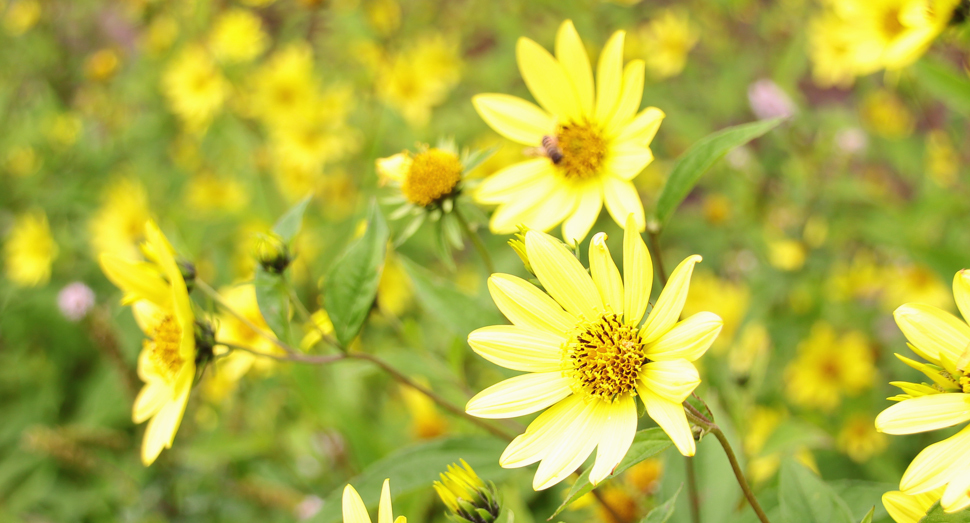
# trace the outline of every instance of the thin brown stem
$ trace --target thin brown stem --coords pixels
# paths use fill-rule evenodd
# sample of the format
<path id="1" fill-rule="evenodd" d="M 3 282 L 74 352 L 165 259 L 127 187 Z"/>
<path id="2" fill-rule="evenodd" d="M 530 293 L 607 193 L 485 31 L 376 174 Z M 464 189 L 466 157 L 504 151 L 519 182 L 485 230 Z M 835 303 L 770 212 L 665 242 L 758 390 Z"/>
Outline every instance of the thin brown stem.
<path id="1" fill-rule="evenodd" d="M 237 350 L 278 361 L 300 363 L 316 365 L 325 365 L 348 358 L 347 354 L 321 355 L 306 355 L 298 353 L 281 355 L 259 351 L 243 346 L 231 344 L 223 342 L 217 342 L 218 345 L 222 345 L 232 350 Z"/>
<path id="2" fill-rule="evenodd" d="M 662 252 L 659 240 L 659 233 L 650 231 L 648 231 L 652 250 L 654 255 L 653 257 L 656 263 L 657 270 L 657 274 L 663 286 L 667 284 L 667 274 L 664 266 Z"/>
<path id="3" fill-rule="evenodd" d="M 290 355 L 300 355 L 300 353 L 289 345 L 270 333 L 259 327 L 247 318 L 238 312 L 216 291 L 206 283 L 197 277 L 194 284 L 227 312 L 262 337 L 266 339 Z"/>
<path id="4" fill-rule="evenodd" d="M 694 457 L 690 456 L 685 456 L 686 479 L 688 487 L 689 503 L 691 515 L 691 519 L 693 523 L 700 523 L 701 519 L 700 512 L 700 507 L 699 492 L 698 488 L 694 461 Z"/>

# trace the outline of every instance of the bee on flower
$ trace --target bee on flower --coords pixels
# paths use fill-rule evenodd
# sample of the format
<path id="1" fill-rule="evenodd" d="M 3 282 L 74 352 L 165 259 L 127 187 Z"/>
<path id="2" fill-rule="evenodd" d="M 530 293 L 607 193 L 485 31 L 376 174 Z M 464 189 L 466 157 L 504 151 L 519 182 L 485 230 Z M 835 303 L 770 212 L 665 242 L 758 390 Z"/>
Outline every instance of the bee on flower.
<path id="1" fill-rule="evenodd" d="M 494 302 L 513 325 L 488 326 L 472 332 L 467 339 L 472 349 L 487 360 L 509 369 L 527 372 L 487 388 L 468 401 L 466 412 L 482 418 L 512 418 L 545 410 L 507 448 L 499 460 L 502 467 L 515 468 L 541 462 L 532 484 L 536 490 L 546 489 L 563 480 L 585 461 L 596 447 L 597 453 L 589 478 L 594 486 L 609 476 L 631 446 L 637 427 L 637 397 L 645 405 L 647 414 L 661 426 L 684 456 L 695 454 L 695 442 L 682 403 L 701 381 L 693 362 L 704 354 L 721 330 L 722 320 L 711 312 L 700 312 L 680 321 L 694 265 L 702 260 L 697 254 L 687 258 L 675 269 L 643 325 L 653 282 L 652 259 L 639 233 L 635 217 L 627 217 L 623 246 L 623 279 L 611 256 L 603 232 L 595 235 L 589 247 L 590 273 L 560 241 L 538 230 L 525 233 L 525 249 L 532 269 L 547 294 L 521 278 L 506 274 L 493 274 L 487 282 Z"/>
<path id="2" fill-rule="evenodd" d="M 624 31 L 617 31 L 606 43 L 598 61 L 595 91 L 592 68 L 584 46 L 572 22 L 567 20 L 560 27 L 556 37 L 555 57 L 531 39 L 521 37 L 517 46 L 518 65 L 526 85 L 539 105 L 506 94 L 478 94 L 472 100 L 480 116 L 499 134 L 515 142 L 545 151 L 543 155 L 507 167 L 487 178 L 475 192 L 478 203 L 499 205 L 490 221 L 491 230 L 498 234 L 514 233 L 519 223 L 542 232 L 562 223 L 562 237 L 570 244 L 584 239 L 597 219 L 604 204 L 616 222 L 621 225 L 632 212 L 638 230 L 643 231 L 646 224 L 642 201 L 632 181 L 654 158 L 649 146 L 664 116 L 663 112 L 653 106 L 639 112 L 643 91 L 645 64 L 642 59 L 623 64 Z"/>

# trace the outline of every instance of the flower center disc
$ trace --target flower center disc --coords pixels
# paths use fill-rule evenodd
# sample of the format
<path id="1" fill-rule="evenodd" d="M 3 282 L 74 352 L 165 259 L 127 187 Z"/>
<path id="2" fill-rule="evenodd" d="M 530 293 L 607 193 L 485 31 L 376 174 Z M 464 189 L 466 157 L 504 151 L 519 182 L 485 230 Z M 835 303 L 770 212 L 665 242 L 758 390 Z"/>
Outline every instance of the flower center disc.
<path id="1" fill-rule="evenodd" d="M 458 157 L 454 154 L 438 149 L 432 149 L 415 155 L 404 182 L 401 187 L 402 193 L 411 203 L 425 207 L 452 193 L 460 180 L 463 167 Z"/>
<path id="2" fill-rule="evenodd" d="M 156 324 L 151 341 L 147 341 L 150 358 L 156 369 L 173 380 L 184 363 L 179 353 L 181 341 L 181 329 L 173 315 L 167 314 Z"/>
<path id="3" fill-rule="evenodd" d="M 574 340 L 565 345 L 564 356 L 566 367 L 571 369 L 571 374 L 580 388 L 590 395 L 609 400 L 620 394 L 634 392 L 640 369 L 647 360 L 643 350 L 643 344 L 636 327 L 623 324 L 615 313 L 606 313 L 598 321 L 581 326 L 581 330 Z"/>
<path id="4" fill-rule="evenodd" d="M 564 155 L 558 165 L 567 179 L 586 179 L 596 176 L 600 173 L 606 154 L 606 142 L 600 131 L 587 121 L 582 123 L 570 123 L 562 126 L 557 136 L 559 147 Z"/>

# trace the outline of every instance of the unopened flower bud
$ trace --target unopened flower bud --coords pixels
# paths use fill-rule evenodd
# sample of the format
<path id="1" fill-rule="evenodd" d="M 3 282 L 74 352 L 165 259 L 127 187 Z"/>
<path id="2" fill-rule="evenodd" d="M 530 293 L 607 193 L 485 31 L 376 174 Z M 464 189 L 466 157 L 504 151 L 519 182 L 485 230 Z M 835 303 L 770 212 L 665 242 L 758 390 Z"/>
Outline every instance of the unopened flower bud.
<path id="1" fill-rule="evenodd" d="M 277 234 L 265 235 L 260 237 L 255 249 L 255 254 L 258 262 L 263 269 L 269 273 L 278 275 L 283 273 L 294 260 L 287 245 Z"/>
<path id="2" fill-rule="evenodd" d="M 215 329 L 211 322 L 200 318 L 196 318 L 194 331 L 196 350 L 196 365 L 200 368 L 211 360 L 214 354 L 213 349 L 216 344 Z"/>
<path id="3" fill-rule="evenodd" d="M 519 232 L 515 234 L 513 238 L 508 241 L 509 246 L 513 249 L 522 261 L 527 271 L 534 275 L 535 275 L 530 263 L 526 250 L 525 238 L 529 228 L 522 224 L 518 225 Z"/>
<path id="4" fill-rule="evenodd" d="M 441 481 L 435 481 L 433 485 L 441 500 L 449 509 L 449 519 L 461 523 L 492 523 L 498 519 L 501 509 L 497 496 L 495 485 L 491 482 L 486 483 L 478 477 L 474 471 L 464 460 L 460 460 L 461 468 L 456 464 L 448 465 L 448 471 L 440 474 Z"/>
<path id="5" fill-rule="evenodd" d="M 196 266 L 188 260 L 179 258 L 177 264 L 186 286 L 187 292 L 191 293 L 197 274 Z"/>

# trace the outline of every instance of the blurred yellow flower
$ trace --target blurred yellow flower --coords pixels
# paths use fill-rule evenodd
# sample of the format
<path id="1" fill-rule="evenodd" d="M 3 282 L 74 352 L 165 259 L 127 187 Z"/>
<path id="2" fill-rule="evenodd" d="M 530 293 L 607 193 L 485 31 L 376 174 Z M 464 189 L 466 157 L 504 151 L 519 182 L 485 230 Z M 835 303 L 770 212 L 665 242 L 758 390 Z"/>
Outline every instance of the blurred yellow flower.
<path id="1" fill-rule="evenodd" d="M 900 139 L 910 135 L 915 127 L 915 119 L 911 112 L 897 95 L 885 89 L 880 89 L 869 94 L 865 97 L 860 110 L 863 122 L 868 130 L 874 134 L 892 140 Z"/>
<path id="2" fill-rule="evenodd" d="M 795 240 L 785 239 L 773 240 L 768 242 L 768 261 L 774 267 L 784 271 L 797 271 L 804 265 L 807 254 L 805 247 L 801 242 Z"/>
<path id="3" fill-rule="evenodd" d="M 164 15 L 157 15 L 147 27 L 141 37 L 141 45 L 149 54 L 156 55 L 160 54 L 169 49 L 178 36 L 179 30 L 178 22 L 170 16 Z"/>
<path id="4" fill-rule="evenodd" d="M 116 72 L 120 64 L 120 58 L 117 52 L 113 49 L 105 48 L 97 51 L 87 57 L 84 63 L 84 71 L 88 78 L 97 81 L 104 81 L 110 79 Z"/>
<path id="5" fill-rule="evenodd" d="M 922 520 L 931 507 L 941 500 L 944 490 L 944 486 L 923 493 L 910 495 L 899 491 L 886 492 L 882 497 L 883 504 L 889 514 L 896 523 L 917 523 Z"/>
<path id="6" fill-rule="evenodd" d="M 547 294 L 525 280 L 506 274 L 494 274 L 487 280 L 494 302 L 513 325 L 490 326 L 472 332 L 467 339 L 474 352 L 498 365 L 525 373 L 487 388 L 468 401 L 466 412 L 482 418 L 510 418 L 545 410 L 508 447 L 499 460 L 502 467 L 517 468 L 541 461 L 532 486 L 537 490 L 547 489 L 567 477 L 598 447 L 597 454 L 588 479 L 595 485 L 604 480 L 622 459 L 632 443 L 637 425 L 636 396 L 644 403 L 648 415 L 662 427 L 683 455 L 694 455 L 695 443 L 682 403 L 701 381 L 693 362 L 703 355 L 721 330 L 721 319 L 711 312 L 701 312 L 679 322 L 694 266 L 702 257 L 690 255 L 674 271 L 643 326 L 639 327 L 647 308 L 653 281 L 652 261 L 631 214 L 626 221 L 623 246 L 624 276 L 623 280 L 608 250 L 605 233 L 596 234 L 590 245 L 590 274 L 561 242 L 544 233 L 530 230 L 524 238 L 530 264 Z"/>
<path id="7" fill-rule="evenodd" d="M 391 58 L 380 70 L 376 82 L 377 96 L 397 112 L 413 127 L 423 127 L 429 122 L 432 108 L 443 103 L 460 78 L 461 62 L 457 45 L 440 35 L 429 35 L 419 39 L 408 47 Z"/>
<path id="8" fill-rule="evenodd" d="M 308 100 L 299 116 L 295 115 L 286 122 L 275 122 L 270 131 L 272 153 L 279 169 L 283 170 L 290 169 L 316 175 L 320 175 L 324 164 L 341 160 L 358 149 L 361 139 L 358 132 L 347 125 L 346 118 L 349 111 L 353 106 L 353 94 L 349 87 L 332 87 L 324 91 L 314 93 L 312 101 Z"/>
<path id="9" fill-rule="evenodd" d="M 266 335 L 275 338 L 261 314 L 256 298 L 255 288 L 251 283 L 220 289 L 219 293 L 232 308 L 262 332 L 255 331 L 234 315 L 222 312 L 219 316 L 217 335 L 218 343 L 227 343 L 248 348 L 257 352 L 272 354 L 280 352 L 276 346 Z M 210 400 L 219 402 L 234 390 L 240 379 L 256 365 L 265 369 L 274 363 L 268 358 L 261 358 L 254 354 L 237 350 L 219 358 L 215 362 L 204 384 L 203 391 Z"/>
<path id="10" fill-rule="evenodd" d="M 642 50 L 640 54 L 645 60 L 646 68 L 654 78 L 663 79 L 679 75 L 685 67 L 688 54 L 696 44 L 699 37 L 695 28 L 691 25 L 687 11 L 668 7 L 636 33 Z"/>
<path id="11" fill-rule="evenodd" d="M 212 119 L 221 109 L 229 94 L 229 84 L 205 50 L 199 46 L 187 46 L 166 67 L 162 77 L 162 90 L 172 111 L 193 131 L 203 131 Z"/>
<path id="12" fill-rule="evenodd" d="M 294 121 L 299 120 L 308 112 L 312 110 L 316 100 L 316 83 L 313 77 L 313 57 L 311 48 L 306 43 L 291 43 L 265 60 L 252 76 L 251 84 L 250 112 L 271 127 L 283 127 Z"/>
<path id="13" fill-rule="evenodd" d="M 42 12 L 42 8 L 40 2 L 36 0 L 16 0 L 8 6 L 3 19 L 3 26 L 7 33 L 12 36 L 18 36 L 23 34 L 32 28 L 40 19 Z"/>
<path id="14" fill-rule="evenodd" d="M 684 305 L 684 315 L 691 315 L 706 310 L 713 312 L 722 318 L 723 326 L 721 333 L 712 345 L 711 350 L 715 353 L 720 353 L 729 347 L 733 345 L 735 333 L 747 314 L 750 301 L 750 289 L 742 282 L 722 279 L 708 271 L 700 271 L 693 275 L 689 294 Z"/>
<path id="15" fill-rule="evenodd" d="M 643 495 L 649 495 L 655 493 L 659 487 L 663 475 L 664 467 L 664 463 L 661 459 L 655 458 L 648 458 L 630 467 L 624 474 L 624 481 L 632 487 L 639 493 Z"/>
<path id="16" fill-rule="evenodd" d="M 333 333 L 333 326 L 328 314 L 322 308 L 311 314 L 310 321 L 304 326 L 305 334 L 301 341 L 300 348 L 306 351 L 310 350 L 323 339 L 323 334 L 330 335 Z"/>
<path id="17" fill-rule="evenodd" d="M 171 448 L 186 407 L 196 373 L 197 348 L 195 339 L 196 323 L 184 279 L 174 257 L 171 245 L 153 222 L 145 223 L 146 242 L 144 250 L 149 262 L 135 261 L 108 252 L 99 257 L 101 268 L 109 280 L 125 292 L 124 302 L 131 305 L 139 326 L 148 338 L 144 342 L 138 361 L 138 375 L 146 383 L 135 400 L 132 417 L 135 424 L 149 420 L 144 436 L 141 457 L 146 466 L 152 464 L 164 448 Z"/>
<path id="18" fill-rule="evenodd" d="M 198 211 L 207 212 L 235 213 L 243 209 L 249 203 L 250 197 L 247 185 L 231 178 L 218 176 L 207 171 L 194 174 L 189 180 L 184 189 L 184 198 L 190 207 Z"/>
<path id="19" fill-rule="evenodd" d="M 812 328 L 809 336 L 798 345 L 796 358 L 789 363 L 785 371 L 785 391 L 790 400 L 798 406 L 817 409 L 828 412 L 836 408 L 844 395 L 854 395 L 872 386 L 876 371 L 870 346 L 864 334 L 855 330 L 838 336 L 832 325 L 825 322 L 818 322 Z"/>
<path id="20" fill-rule="evenodd" d="M 632 212 L 638 230 L 644 231 L 646 224 L 642 201 L 632 181 L 654 158 L 649 146 L 665 114 L 657 108 L 650 107 L 638 113 L 643 92 L 645 62 L 637 59 L 623 66 L 624 31 L 614 32 L 601 53 L 597 69 L 597 89 L 594 94 L 593 74 L 585 48 L 572 22 L 567 20 L 560 26 L 556 39 L 556 58 L 529 38 L 520 37 L 517 47 L 518 65 L 526 85 L 542 108 L 516 97 L 502 94 L 481 94 L 474 97 L 473 102 L 480 116 L 498 133 L 515 142 L 538 148 L 543 156 L 510 166 L 486 179 L 474 195 L 480 203 L 500 205 L 491 218 L 490 227 L 495 234 L 515 233 L 518 223 L 539 231 L 547 231 L 561 222 L 563 238 L 569 243 L 583 240 L 599 216 L 603 203 L 614 220 L 621 225 Z"/>
<path id="21" fill-rule="evenodd" d="M 410 279 L 401 264 L 397 256 L 390 254 L 394 251 L 389 251 L 378 287 L 377 304 L 381 311 L 395 317 L 399 317 L 409 310 L 413 304 L 413 293 Z"/>
<path id="22" fill-rule="evenodd" d="M 134 258 L 139 254 L 138 245 L 144 238 L 144 225 L 150 216 L 146 189 L 136 178 L 119 178 L 107 186 L 103 195 L 103 203 L 90 219 L 88 226 L 92 248 L 95 253 L 109 253 L 128 258 Z"/>
<path id="23" fill-rule="evenodd" d="M 51 234 L 46 214 L 40 209 L 17 216 L 4 242 L 5 275 L 8 280 L 20 287 L 31 287 L 45 284 L 49 281 L 52 263 L 58 254 L 58 247 Z"/>
<path id="24" fill-rule="evenodd" d="M 416 439 L 433 439 L 445 433 L 448 428 L 448 422 L 438 411 L 435 402 L 422 393 L 408 386 L 402 385 L 400 389 L 405 407 L 411 419 L 411 432 Z M 426 380 L 417 380 L 421 385 L 430 388 Z"/>
<path id="25" fill-rule="evenodd" d="M 955 147 L 949 136 L 944 130 L 934 129 L 928 133 L 926 139 L 924 163 L 927 176 L 940 187 L 947 188 L 953 187 L 957 179 L 962 161 L 960 153 Z"/>
<path id="26" fill-rule="evenodd" d="M 747 467 L 748 476 L 753 483 L 761 483 L 771 478 L 779 469 L 783 455 L 781 451 L 762 453 L 765 445 L 788 414 L 784 409 L 756 406 L 746 415 L 747 424 L 744 428 L 743 448 L 749 457 Z M 818 469 L 813 456 L 807 447 L 801 445 L 794 449 L 793 456 L 798 462 L 817 473 Z"/>
<path id="27" fill-rule="evenodd" d="M 768 330 L 763 324 L 755 322 L 748 322 L 741 331 L 736 342 L 730 346 L 728 354 L 728 367 L 733 377 L 740 378 L 747 378 L 759 363 L 764 364 L 769 356 L 771 345 L 771 340 Z"/>
<path id="28" fill-rule="evenodd" d="M 76 142 L 83 128 L 83 121 L 80 116 L 72 112 L 67 112 L 55 116 L 51 122 L 46 132 L 48 138 L 58 147 L 69 147 Z"/>
<path id="29" fill-rule="evenodd" d="M 642 514 L 636 498 L 632 496 L 624 489 L 612 483 L 609 483 L 601 489 L 603 501 L 611 508 L 607 510 L 602 503 L 596 505 L 597 512 L 601 521 L 608 523 L 619 523 L 635 521 L 639 521 Z"/>
<path id="30" fill-rule="evenodd" d="M 366 4 L 365 9 L 368 23 L 378 34 L 385 37 L 394 33 L 400 25 L 402 13 L 400 4 L 395 0 L 369 0 Z"/>
<path id="31" fill-rule="evenodd" d="M 874 456 L 883 452 L 889 444 L 885 435 L 876 430 L 871 416 L 858 414 L 850 417 L 844 424 L 838 435 L 836 442 L 838 449 L 850 457 L 853 461 L 861 463 L 867 461 Z"/>
<path id="32" fill-rule="evenodd" d="M 927 267 L 910 263 L 890 265 L 884 268 L 882 278 L 885 284 L 880 302 L 885 311 L 892 310 L 899 302 L 911 301 L 925 304 L 944 309 L 952 309 L 952 300 L 950 291 L 933 270 Z"/>
<path id="33" fill-rule="evenodd" d="M 342 504 L 342 509 L 343 523 L 371 523 L 371 519 L 363 502 L 356 490 L 352 486 L 348 484 L 343 491 Z M 379 505 L 377 523 L 398 523 L 406 523 L 407 519 L 403 516 L 394 519 L 392 512 L 392 504 L 389 486 L 389 479 L 386 479 L 383 484 Z"/>
<path id="34" fill-rule="evenodd" d="M 269 38 L 262 28 L 261 19 L 249 10 L 237 8 L 233 8 L 224 12 L 216 19 L 209 35 L 208 43 L 210 51 L 217 60 L 227 63 L 249 62 L 256 58 L 264 52 L 269 44 Z"/>
<path id="35" fill-rule="evenodd" d="M 5 165 L 6 170 L 16 177 L 26 177 L 38 171 L 42 165 L 42 161 L 38 156 L 34 148 L 30 146 L 18 146 L 10 150 L 7 155 Z"/>

